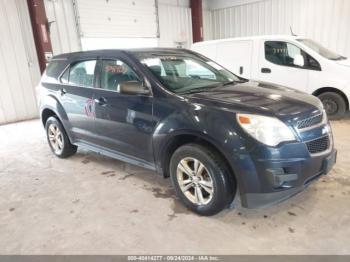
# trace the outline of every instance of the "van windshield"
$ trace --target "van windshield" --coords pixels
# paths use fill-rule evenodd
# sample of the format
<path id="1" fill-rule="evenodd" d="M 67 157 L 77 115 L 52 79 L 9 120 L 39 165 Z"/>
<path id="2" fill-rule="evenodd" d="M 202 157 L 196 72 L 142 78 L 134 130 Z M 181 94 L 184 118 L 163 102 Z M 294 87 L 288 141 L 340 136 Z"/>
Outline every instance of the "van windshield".
<path id="1" fill-rule="evenodd" d="M 318 43 L 310 39 L 298 39 L 298 41 L 302 43 L 311 49 L 327 59 L 332 60 L 343 60 L 348 59 L 322 46 Z"/>
<path id="2" fill-rule="evenodd" d="M 240 80 L 238 77 L 212 61 L 208 60 L 189 54 L 171 54 L 149 53 L 137 53 L 137 57 L 143 65 L 147 67 L 160 82 L 170 91 L 178 94 L 202 92 L 209 89 L 233 83 Z"/>

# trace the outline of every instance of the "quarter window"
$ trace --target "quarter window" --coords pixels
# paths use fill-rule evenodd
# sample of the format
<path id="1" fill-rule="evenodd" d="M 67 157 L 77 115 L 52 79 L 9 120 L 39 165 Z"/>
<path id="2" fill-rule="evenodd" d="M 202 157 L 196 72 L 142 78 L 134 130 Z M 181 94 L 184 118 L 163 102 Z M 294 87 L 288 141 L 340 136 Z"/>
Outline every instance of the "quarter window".
<path id="1" fill-rule="evenodd" d="M 119 89 L 120 85 L 126 82 L 136 81 L 140 81 L 139 77 L 137 75 L 127 64 L 120 60 L 102 60 L 101 84 L 101 88 L 104 89 L 108 90 L 119 91 Z"/>
<path id="2" fill-rule="evenodd" d="M 69 70 L 62 75 L 61 80 L 62 83 L 68 82 L 69 84 L 87 87 L 93 87 L 94 85 L 94 75 L 96 64 L 96 60 L 89 60 L 91 61 L 87 61 L 79 62 L 71 66 Z"/>
<path id="3" fill-rule="evenodd" d="M 301 49 L 295 45 L 286 42 L 278 41 L 266 41 L 265 44 L 265 56 L 266 60 L 272 63 L 283 66 L 296 67 L 294 64 L 294 59 L 296 55 L 302 55 L 304 59 L 305 64 L 303 68 L 308 69 L 317 70 L 321 70 L 320 64 L 316 60 Z"/>

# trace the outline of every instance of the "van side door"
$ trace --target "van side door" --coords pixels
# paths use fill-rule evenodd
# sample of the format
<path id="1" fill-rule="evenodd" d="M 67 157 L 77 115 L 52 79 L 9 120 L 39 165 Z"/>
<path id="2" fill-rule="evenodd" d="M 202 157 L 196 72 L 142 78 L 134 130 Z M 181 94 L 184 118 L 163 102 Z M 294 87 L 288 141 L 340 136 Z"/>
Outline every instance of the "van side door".
<path id="1" fill-rule="evenodd" d="M 236 40 L 234 41 L 229 41 L 219 42 L 217 45 L 217 53 L 215 61 L 216 61 L 221 65 L 229 70 L 238 76 L 249 79 L 252 77 L 251 73 L 252 67 L 253 45 L 253 41 L 249 40 Z"/>

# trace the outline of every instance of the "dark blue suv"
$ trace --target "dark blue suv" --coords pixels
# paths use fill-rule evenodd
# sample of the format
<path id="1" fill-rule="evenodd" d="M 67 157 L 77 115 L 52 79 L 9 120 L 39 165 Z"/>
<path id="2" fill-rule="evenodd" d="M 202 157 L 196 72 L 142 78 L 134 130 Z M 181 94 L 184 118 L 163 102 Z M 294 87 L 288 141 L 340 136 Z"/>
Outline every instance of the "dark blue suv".
<path id="1" fill-rule="evenodd" d="M 296 194 L 321 175 L 327 173 L 335 163 L 336 157 L 331 130 L 321 102 L 313 96 L 283 87 L 241 79 L 209 59 L 192 51 L 177 49 L 137 49 L 133 50 L 103 50 L 65 54 L 54 57 L 43 76 L 39 87 L 41 120 L 46 129 L 48 141 L 53 153 L 59 157 L 64 158 L 76 153 L 78 146 L 118 159 L 153 170 L 165 177 L 171 177 L 176 194 L 188 208 L 202 215 L 212 215 L 229 206 L 238 190 L 243 207 L 256 208 L 279 202 Z"/>

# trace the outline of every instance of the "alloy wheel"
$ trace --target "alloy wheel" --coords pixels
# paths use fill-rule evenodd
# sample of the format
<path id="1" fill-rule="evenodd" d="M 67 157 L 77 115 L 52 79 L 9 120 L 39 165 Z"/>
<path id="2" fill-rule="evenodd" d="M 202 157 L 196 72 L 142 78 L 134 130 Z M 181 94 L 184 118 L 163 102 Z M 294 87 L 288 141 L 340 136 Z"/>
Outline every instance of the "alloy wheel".
<path id="1" fill-rule="evenodd" d="M 48 129 L 48 136 L 50 144 L 52 147 L 55 153 L 58 154 L 62 153 L 62 152 L 64 145 L 63 135 L 59 128 L 56 124 L 50 124 L 49 128 Z"/>
<path id="2" fill-rule="evenodd" d="M 181 190 L 188 200 L 197 205 L 204 205 L 208 204 L 211 200 L 213 196 L 214 192 L 214 188 L 212 176 L 206 167 L 197 159 L 191 157 L 187 157 L 180 161 L 177 167 L 177 180 Z"/>

